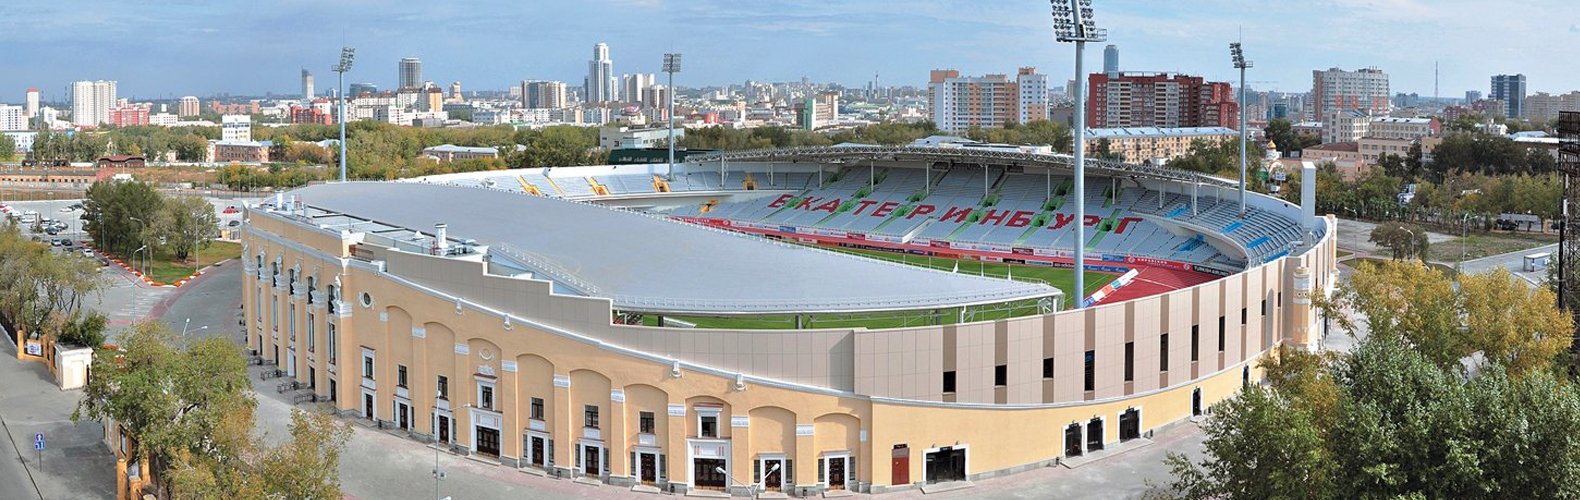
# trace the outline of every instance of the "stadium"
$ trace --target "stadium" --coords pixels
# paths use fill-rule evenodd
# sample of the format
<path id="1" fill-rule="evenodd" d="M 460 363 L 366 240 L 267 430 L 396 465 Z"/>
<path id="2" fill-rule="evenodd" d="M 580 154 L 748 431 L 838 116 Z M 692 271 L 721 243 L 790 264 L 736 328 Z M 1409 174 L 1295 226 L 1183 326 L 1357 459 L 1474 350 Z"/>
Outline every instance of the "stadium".
<path id="1" fill-rule="evenodd" d="M 249 347 L 340 413 L 529 472 L 677 492 L 882 492 L 1093 460 L 1194 416 L 1261 377 L 1256 363 L 1282 344 L 1306 348 L 1318 338 L 1310 296 L 1328 292 L 1336 278 L 1333 219 L 1274 198 L 1249 192 L 1243 215 L 1235 182 L 1161 167 L 1088 160 L 1084 220 L 1075 221 L 1072 158 L 1024 147 L 938 142 L 896 147 L 855 145 L 710 154 L 675 164 L 570 167 L 448 174 L 395 182 L 358 182 L 308 186 L 246 209 L 244 309 Z M 1088 290 L 1073 291 L 1072 249 L 1085 248 Z M 1074 241 L 1076 223 L 1086 226 L 1085 241 Z"/>

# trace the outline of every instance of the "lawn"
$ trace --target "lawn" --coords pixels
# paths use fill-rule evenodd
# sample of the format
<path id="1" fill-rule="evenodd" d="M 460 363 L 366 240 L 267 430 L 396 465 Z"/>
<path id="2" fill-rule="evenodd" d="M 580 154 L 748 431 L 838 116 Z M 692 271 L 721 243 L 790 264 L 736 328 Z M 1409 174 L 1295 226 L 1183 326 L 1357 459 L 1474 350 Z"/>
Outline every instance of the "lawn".
<path id="1" fill-rule="evenodd" d="M 1462 251 L 1466 261 L 1488 256 L 1529 249 L 1557 242 L 1556 235 L 1524 233 L 1508 233 L 1492 232 L 1483 234 L 1472 234 L 1465 238 L 1455 238 L 1446 241 L 1432 243 L 1429 247 L 1427 253 L 1428 260 L 1444 262 L 1460 262 Z"/>
<path id="2" fill-rule="evenodd" d="M 1074 270 L 1032 265 L 1018 265 L 930 257 L 908 254 L 843 248 L 821 247 L 830 250 L 922 267 L 928 267 L 941 270 L 954 270 L 958 263 L 958 272 L 1003 278 L 1007 276 L 1017 280 L 1043 282 L 1067 292 L 1065 307 L 1069 307 L 1074 298 L 1067 295 L 1074 287 Z M 849 314 L 805 315 L 804 328 L 864 327 L 871 328 L 891 328 L 936 324 L 954 324 L 960 321 L 959 308 L 947 308 L 939 311 L 935 317 L 924 311 L 910 311 Z M 795 327 L 794 316 L 782 315 L 778 316 L 755 316 L 739 318 L 721 317 L 666 316 L 667 318 L 693 323 L 699 328 L 788 329 Z M 1034 314 L 1038 311 L 1033 304 L 1018 304 L 1003 310 L 975 312 L 967 321 L 981 321 Z M 1110 273 L 1087 271 L 1084 287 L 1088 296 L 1117 277 Z M 657 326 L 657 316 L 649 315 L 643 318 L 643 325 Z"/>
<path id="3" fill-rule="evenodd" d="M 148 273 L 150 279 L 157 282 L 170 284 L 185 278 L 194 272 L 194 265 L 199 264 L 206 266 L 227 259 L 233 259 L 239 257 L 241 253 L 241 245 L 233 242 L 219 241 L 212 241 L 208 246 L 199 252 L 198 261 L 176 261 L 173 254 L 163 252 L 153 254 Z M 127 259 L 128 265 L 133 262 Z"/>

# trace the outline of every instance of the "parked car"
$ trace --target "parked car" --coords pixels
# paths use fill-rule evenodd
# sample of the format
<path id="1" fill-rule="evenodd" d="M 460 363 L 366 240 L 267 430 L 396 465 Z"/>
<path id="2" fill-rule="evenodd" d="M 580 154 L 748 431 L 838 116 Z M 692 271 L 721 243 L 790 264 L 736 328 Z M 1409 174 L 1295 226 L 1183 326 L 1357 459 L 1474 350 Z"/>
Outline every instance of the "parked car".
<path id="1" fill-rule="evenodd" d="M 238 207 L 234 206 L 229 206 L 223 210 L 222 213 L 227 214 L 234 214 L 239 213 Z"/>
<path id="2" fill-rule="evenodd" d="M 57 246 L 55 247 L 61 246 L 61 239 L 52 239 L 50 240 L 51 246 Z"/>
<path id="3" fill-rule="evenodd" d="M 95 258 L 93 250 L 87 248 L 83 248 L 82 251 L 83 256 L 89 258 Z"/>
<path id="4" fill-rule="evenodd" d="M 228 228 L 229 227 L 236 227 L 240 225 L 242 221 L 238 220 L 232 220 L 227 223 Z"/>
<path id="5" fill-rule="evenodd" d="M 62 239 L 61 242 L 62 246 L 67 247 L 72 247 L 74 244 L 72 240 L 68 239 Z"/>

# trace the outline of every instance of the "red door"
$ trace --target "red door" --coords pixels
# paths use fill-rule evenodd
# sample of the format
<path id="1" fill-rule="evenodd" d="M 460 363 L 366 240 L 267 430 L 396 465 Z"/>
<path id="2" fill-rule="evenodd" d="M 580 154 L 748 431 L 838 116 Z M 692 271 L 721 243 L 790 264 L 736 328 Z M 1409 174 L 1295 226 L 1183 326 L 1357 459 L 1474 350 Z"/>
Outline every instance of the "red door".
<path id="1" fill-rule="evenodd" d="M 907 445 L 902 444 L 894 446 L 891 462 L 892 466 L 891 475 L 891 484 L 897 486 L 899 485 L 910 484 L 909 477 L 909 450 Z"/>

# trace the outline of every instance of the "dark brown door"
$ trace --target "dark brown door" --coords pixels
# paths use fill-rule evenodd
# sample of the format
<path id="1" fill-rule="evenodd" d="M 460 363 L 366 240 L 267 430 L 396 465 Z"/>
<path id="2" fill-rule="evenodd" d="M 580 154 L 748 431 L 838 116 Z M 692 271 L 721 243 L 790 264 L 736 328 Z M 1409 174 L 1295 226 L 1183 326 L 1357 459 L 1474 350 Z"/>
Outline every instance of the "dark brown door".
<path id="1" fill-rule="evenodd" d="M 828 469 L 827 474 L 828 484 L 830 489 L 839 490 L 845 489 L 846 465 L 848 459 L 844 457 L 833 458 L 828 461 Z"/>
<path id="2" fill-rule="evenodd" d="M 369 394 L 365 394 L 365 415 L 369 420 L 375 419 L 374 408 L 374 399 L 373 395 Z"/>
<path id="3" fill-rule="evenodd" d="M 500 454 L 500 434 L 498 430 L 489 428 L 477 427 L 475 433 L 477 453 L 485 455 L 496 456 Z"/>
<path id="4" fill-rule="evenodd" d="M 640 469 L 640 481 L 645 484 L 652 484 L 656 483 L 656 458 L 654 454 L 646 453 L 639 453 Z"/>
<path id="5" fill-rule="evenodd" d="M 600 453 L 600 448 L 587 445 L 584 449 L 584 474 L 594 476 L 601 474 Z"/>
<path id="6" fill-rule="evenodd" d="M 907 445 L 897 445 L 893 448 L 891 463 L 891 480 L 892 484 L 897 486 L 912 483 L 909 479 L 909 450 Z"/>
<path id="7" fill-rule="evenodd" d="M 765 490 L 772 491 L 782 491 L 783 460 L 765 460 L 762 466 L 765 473 L 762 482 Z"/>
<path id="8" fill-rule="evenodd" d="M 438 416 L 438 440 L 443 443 L 450 443 L 450 419 L 446 416 Z"/>
<path id="9" fill-rule="evenodd" d="M 544 466 L 544 439 L 539 437 L 530 437 L 531 447 L 531 453 L 530 460 L 533 465 L 540 467 Z"/>
<path id="10" fill-rule="evenodd" d="M 724 472 L 720 471 L 727 463 L 722 459 L 694 459 L 693 467 L 694 483 L 698 489 L 721 490 L 725 489 L 727 480 Z"/>
<path id="11" fill-rule="evenodd" d="M 398 406 L 399 412 L 398 418 L 399 424 L 398 428 L 405 430 L 409 430 L 409 406 L 403 404 Z"/>

